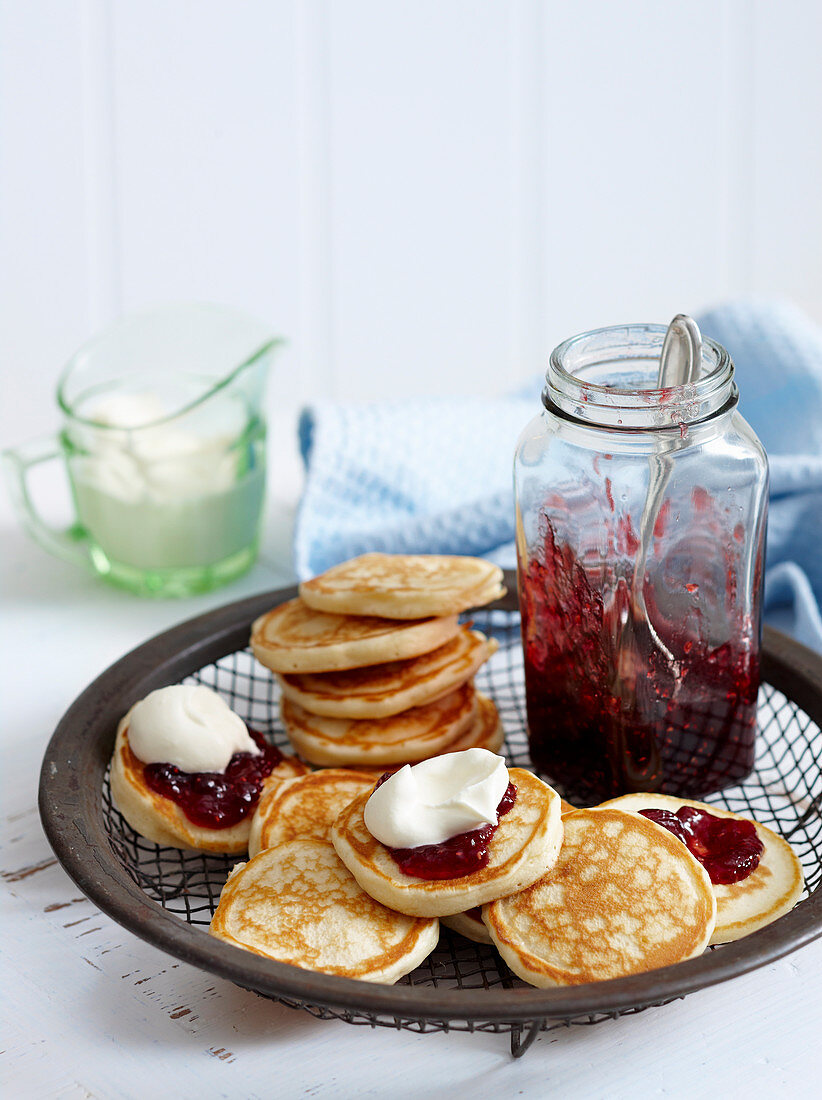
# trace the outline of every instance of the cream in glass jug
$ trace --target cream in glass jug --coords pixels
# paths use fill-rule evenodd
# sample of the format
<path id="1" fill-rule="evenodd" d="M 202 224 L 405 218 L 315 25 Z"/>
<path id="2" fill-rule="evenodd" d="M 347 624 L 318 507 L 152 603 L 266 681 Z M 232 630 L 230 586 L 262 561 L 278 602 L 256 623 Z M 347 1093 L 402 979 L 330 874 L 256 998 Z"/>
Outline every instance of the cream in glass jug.
<path id="1" fill-rule="evenodd" d="M 79 352 L 68 365 L 58 385 L 57 399 L 65 421 L 59 435 L 6 452 L 4 456 L 19 512 L 33 536 L 49 550 L 89 568 L 114 583 L 144 595 L 184 595 L 217 587 L 246 571 L 256 557 L 265 483 L 265 422 L 261 403 L 269 365 L 280 343 L 262 324 L 226 308 L 194 304 L 160 309 L 119 322 Z M 50 527 L 38 514 L 29 491 L 28 469 L 56 458 L 65 462 L 77 519 L 67 532 Z"/>

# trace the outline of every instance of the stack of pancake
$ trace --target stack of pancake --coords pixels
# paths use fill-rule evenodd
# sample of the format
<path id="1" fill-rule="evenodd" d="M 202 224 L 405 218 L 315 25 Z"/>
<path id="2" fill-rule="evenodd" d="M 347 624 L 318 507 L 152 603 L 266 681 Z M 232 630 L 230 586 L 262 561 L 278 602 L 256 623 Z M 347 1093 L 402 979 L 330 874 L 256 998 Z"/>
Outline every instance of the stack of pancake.
<path id="1" fill-rule="evenodd" d="M 482 559 L 436 555 L 391 555 L 374 553 L 355 558 L 300 586 L 299 597 L 272 610 L 253 623 L 250 645 L 256 658 L 276 675 L 282 688 L 281 717 L 294 749 L 310 764 L 345 768 L 360 767 L 382 770 L 471 747 L 499 750 L 504 736 L 494 702 L 474 689 L 473 676 L 498 647 L 496 641 L 458 622 L 459 613 L 485 604 L 503 595 L 502 570 Z"/>

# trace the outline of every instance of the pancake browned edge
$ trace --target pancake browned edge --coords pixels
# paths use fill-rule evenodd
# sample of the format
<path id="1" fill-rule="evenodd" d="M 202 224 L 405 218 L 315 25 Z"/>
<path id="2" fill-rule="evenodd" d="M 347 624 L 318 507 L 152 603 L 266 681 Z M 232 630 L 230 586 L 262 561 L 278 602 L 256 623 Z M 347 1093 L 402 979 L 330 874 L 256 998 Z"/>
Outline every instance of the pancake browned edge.
<path id="1" fill-rule="evenodd" d="M 474 748 L 483 748 L 498 755 L 504 744 L 505 734 L 496 705 L 491 698 L 480 692 L 476 692 L 477 714 L 473 724 L 453 742 L 448 744 L 440 751 L 439 755 Z"/>
<path id="2" fill-rule="evenodd" d="M 355 668 L 417 656 L 445 644 L 459 629 L 457 616 L 421 619 L 403 622 L 373 617 L 357 617 L 329 614 L 311 609 L 298 598 L 279 605 L 252 623 L 250 646 L 257 660 L 272 671 L 282 673 L 324 672 Z"/>
<path id="3" fill-rule="evenodd" d="M 314 715 L 284 696 L 281 700 L 281 717 L 287 734 L 295 750 L 305 759 L 314 764 L 341 767 L 349 765 L 374 765 L 423 760 L 436 754 L 476 724 L 479 710 L 474 689 L 471 684 L 465 684 L 436 701 L 384 718 L 370 720 L 332 718 Z"/>
<path id="4" fill-rule="evenodd" d="M 460 736 L 433 755 L 441 755 L 473 748 L 482 748 L 499 755 L 503 747 L 505 735 L 496 706 L 488 696 L 476 692 L 477 713 L 474 723 Z M 420 761 L 405 760 L 401 762 L 383 766 L 367 765 L 347 765 L 355 770 L 370 773 L 377 779 L 387 772 L 394 772 L 407 763 L 411 765 Z"/>
<path id="5" fill-rule="evenodd" d="M 489 944 L 493 942 L 481 915 L 481 908 L 477 907 L 465 912 L 441 917 L 439 923 L 457 932 L 473 942 Z"/>
<path id="6" fill-rule="evenodd" d="M 530 772 L 517 768 L 509 770 L 510 781 L 517 787 L 517 796 L 511 809 L 499 819 L 499 825 L 489 844 L 489 860 L 485 867 L 470 874 L 449 879 L 427 880 L 403 874 L 387 848 L 374 838 L 365 825 L 363 815 L 369 792 L 359 796 L 339 816 L 332 829 L 332 840 L 341 858 L 367 892 L 379 901 L 401 912 L 422 916 L 443 916 L 458 913 L 524 887 L 543 875 L 554 865 L 563 838 L 559 795 Z"/>
<path id="7" fill-rule="evenodd" d="M 615 809 L 578 810 L 563 817 L 565 835 L 559 859 L 553 870 L 523 891 L 495 901 L 483 908 L 483 918 L 503 959 L 520 978 L 536 986 L 547 987 L 576 984 L 625 976 L 673 964 L 700 954 L 707 947 L 714 927 L 716 904 L 708 875 L 679 840 L 645 818 Z"/>
<path id="8" fill-rule="evenodd" d="M 362 890 L 338 858 L 330 842 L 314 838 L 293 839 L 262 851 L 247 863 L 237 865 L 225 885 L 210 926 L 211 935 L 248 951 L 305 969 L 372 982 L 392 983 L 421 963 L 436 946 L 439 938 L 438 921 L 407 917 L 378 904 Z"/>
<path id="9" fill-rule="evenodd" d="M 457 613 L 485 605 L 505 593 L 502 569 L 486 560 L 468 556 L 387 554 L 375 552 L 362 555 L 334 566 L 321 575 L 301 583 L 299 590 L 303 601 L 318 610 L 351 615 L 371 615 L 399 619 L 411 619 Z"/>
<path id="10" fill-rule="evenodd" d="M 186 816 L 182 808 L 171 800 L 151 790 L 145 782 L 144 765 L 133 753 L 128 743 L 128 714 L 119 723 L 110 772 L 110 787 L 114 803 L 129 825 L 140 835 L 162 846 L 233 855 L 243 854 L 247 849 L 251 823 L 251 815 L 234 825 L 223 829 L 210 829 L 196 825 Z M 306 766 L 293 757 L 283 756 L 268 778 L 269 785 L 304 774 L 309 770 Z"/>
<path id="11" fill-rule="evenodd" d="M 712 805 L 665 795 L 636 793 L 608 801 L 605 805 L 633 812 L 657 807 L 675 813 L 680 806 L 692 806 L 721 818 L 751 821 L 764 847 L 757 868 L 746 878 L 731 884 L 712 884 L 717 903 L 717 920 L 711 943 L 731 942 L 771 923 L 791 910 L 800 898 L 804 887 L 804 877 L 801 865 L 789 843 L 773 831 L 756 821 Z"/>
<path id="12" fill-rule="evenodd" d="M 340 812 L 357 794 L 373 789 L 375 778 L 365 773 L 335 768 L 326 768 L 293 779 L 264 785 L 258 805 L 252 819 L 248 847 L 249 855 L 253 857 L 262 849 L 299 837 L 311 837 L 328 840 L 332 824 Z"/>
<path id="13" fill-rule="evenodd" d="M 443 645 L 425 654 L 405 660 L 390 661 L 361 668 L 327 673 L 279 675 L 283 694 L 313 714 L 337 718 L 370 719 L 389 717 L 439 699 L 469 680 L 498 648 L 498 642 L 463 626 L 457 634 Z"/>

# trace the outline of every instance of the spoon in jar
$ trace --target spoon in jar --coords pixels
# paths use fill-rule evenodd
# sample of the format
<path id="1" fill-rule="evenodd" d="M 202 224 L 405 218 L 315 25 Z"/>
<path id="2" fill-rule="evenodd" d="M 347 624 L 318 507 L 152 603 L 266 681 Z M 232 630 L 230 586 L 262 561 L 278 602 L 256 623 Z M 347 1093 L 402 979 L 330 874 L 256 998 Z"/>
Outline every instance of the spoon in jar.
<path id="1" fill-rule="evenodd" d="M 625 700 L 635 694 L 635 690 L 628 690 L 628 685 L 635 685 L 637 675 L 644 662 L 639 659 L 639 648 L 636 643 L 636 627 L 641 622 L 647 629 L 650 640 L 674 670 L 678 670 L 678 661 L 660 638 L 648 616 L 644 593 L 644 584 L 647 555 L 672 469 L 672 453 L 682 446 L 682 438 L 677 438 L 674 443 L 662 440 L 649 457 L 650 479 L 640 524 L 639 543 L 635 559 L 629 600 L 623 600 L 619 612 L 616 643 L 617 674 L 616 693 Z M 696 322 L 687 315 L 677 314 L 667 328 L 661 352 L 656 387 L 660 390 L 694 383 L 699 377 L 702 359 L 702 337 Z"/>

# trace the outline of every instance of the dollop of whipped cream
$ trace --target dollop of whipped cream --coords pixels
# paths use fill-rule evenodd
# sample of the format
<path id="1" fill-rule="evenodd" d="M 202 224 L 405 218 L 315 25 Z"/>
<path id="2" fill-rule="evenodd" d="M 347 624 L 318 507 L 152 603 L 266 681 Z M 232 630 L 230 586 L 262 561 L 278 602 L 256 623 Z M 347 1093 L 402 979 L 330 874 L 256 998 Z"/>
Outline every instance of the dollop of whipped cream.
<path id="1" fill-rule="evenodd" d="M 405 765 L 378 787 L 367 801 L 364 812 L 365 825 L 374 838 L 390 848 L 409 848 L 441 843 L 456 835 L 498 822 L 497 808 L 508 786 L 509 774 L 503 758 L 481 747 L 434 757 L 415 765 Z"/>
<path id="2" fill-rule="evenodd" d="M 202 685 L 173 685 L 153 691 L 133 707 L 128 720 L 128 742 L 135 756 L 145 764 L 170 763 L 185 772 L 224 772 L 234 753 L 248 752 L 256 755 L 260 752 L 243 721 L 216 692 Z"/>

